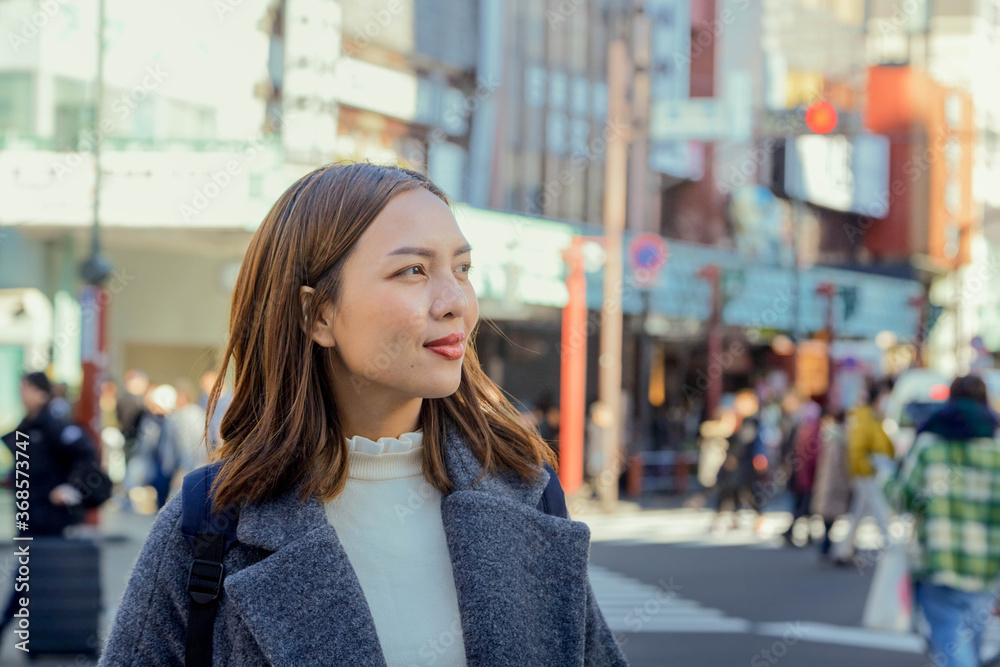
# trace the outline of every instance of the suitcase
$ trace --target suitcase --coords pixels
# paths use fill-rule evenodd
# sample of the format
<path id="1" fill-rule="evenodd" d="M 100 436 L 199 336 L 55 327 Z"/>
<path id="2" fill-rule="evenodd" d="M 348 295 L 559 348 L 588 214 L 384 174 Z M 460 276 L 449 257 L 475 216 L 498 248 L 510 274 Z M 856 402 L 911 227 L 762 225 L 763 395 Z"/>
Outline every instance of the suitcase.
<path id="1" fill-rule="evenodd" d="M 97 659 L 99 646 L 99 623 L 103 608 L 101 597 L 100 554 L 97 544 L 91 539 L 70 539 L 62 537 L 36 537 L 30 541 L 15 541 L 16 547 L 29 544 L 30 590 L 16 595 L 28 598 L 29 619 L 28 658 L 33 661 L 41 654 L 72 654 Z"/>

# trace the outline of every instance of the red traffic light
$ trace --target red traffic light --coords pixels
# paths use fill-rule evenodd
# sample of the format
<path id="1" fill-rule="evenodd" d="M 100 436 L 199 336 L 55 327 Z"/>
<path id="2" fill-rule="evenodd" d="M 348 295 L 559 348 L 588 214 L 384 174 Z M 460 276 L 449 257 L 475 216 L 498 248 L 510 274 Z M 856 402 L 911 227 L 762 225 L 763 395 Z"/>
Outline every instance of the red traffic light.
<path id="1" fill-rule="evenodd" d="M 809 106 L 806 111 L 805 116 L 805 121 L 808 128 L 813 132 L 819 134 L 828 134 L 836 128 L 838 121 L 838 116 L 835 108 L 831 103 L 824 101 L 819 101 Z"/>

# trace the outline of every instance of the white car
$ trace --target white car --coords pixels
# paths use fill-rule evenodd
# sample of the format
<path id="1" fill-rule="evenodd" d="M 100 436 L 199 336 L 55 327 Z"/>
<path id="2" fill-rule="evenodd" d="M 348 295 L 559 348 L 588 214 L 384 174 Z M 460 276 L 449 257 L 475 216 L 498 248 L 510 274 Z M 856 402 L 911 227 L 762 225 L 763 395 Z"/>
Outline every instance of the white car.
<path id="1" fill-rule="evenodd" d="M 951 379 L 942 373 L 931 369 L 922 368 L 904 371 L 897 379 L 886 402 L 883 427 L 893 443 L 897 459 L 901 459 L 909 449 L 914 441 L 916 428 L 935 410 L 947 400 Z"/>
<path id="2" fill-rule="evenodd" d="M 1000 412 L 1000 369 L 986 369 L 975 372 L 982 377 L 987 387 L 987 395 L 990 405 L 995 412 Z"/>

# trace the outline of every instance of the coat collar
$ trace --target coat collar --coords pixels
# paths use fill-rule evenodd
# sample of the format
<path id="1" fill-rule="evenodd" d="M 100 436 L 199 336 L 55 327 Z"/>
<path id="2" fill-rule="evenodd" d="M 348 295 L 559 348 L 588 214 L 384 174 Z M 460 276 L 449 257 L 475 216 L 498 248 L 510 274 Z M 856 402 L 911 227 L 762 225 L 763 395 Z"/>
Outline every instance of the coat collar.
<path id="1" fill-rule="evenodd" d="M 295 491 L 288 491 L 274 499 L 246 507 L 241 510 L 237 527 L 237 537 L 240 543 L 274 552 L 289 542 L 329 523 L 323 505 L 319 499 L 311 498 L 303 504 Z M 445 467 L 454 486 L 452 493 L 463 491 L 474 491 L 498 501 L 504 500 L 536 507 L 548 482 L 548 473 L 542 469 L 534 482 L 528 483 L 512 472 L 498 471 L 484 477 L 478 485 L 473 484 L 484 468 L 468 445 L 454 421 L 450 419 L 446 420 Z"/>
<path id="2" fill-rule="evenodd" d="M 525 656 L 535 655 L 534 664 L 554 664 L 578 650 L 582 655 L 585 618 L 569 618 L 582 612 L 586 603 L 589 530 L 585 524 L 543 514 L 535 509 L 549 479 L 544 469 L 533 482 L 526 482 L 513 472 L 498 471 L 473 484 L 483 469 L 452 419 L 446 419 L 445 465 L 454 489 L 441 502 L 442 520 L 453 567 L 468 664 L 517 664 Z M 358 579 L 319 498 L 301 503 L 294 489 L 272 500 L 242 508 L 236 533 L 240 543 L 274 552 L 257 562 L 225 578 L 224 589 L 272 665 L 322 664 L 385 665 L 372 617 Z M 578 634 L 561 632 L 562 644 L 539 640 L 534 648 L 529 639 L 541 637 L 534 626 L 521 633 L 510 631 L 526 620 L 535 626 L 546 621 L 580 629 Z M 545 597 L 534 596 L 540 581 L 551 580 Z M 505 623 L 497 623 L 498 608 L 517 616 Z"/>

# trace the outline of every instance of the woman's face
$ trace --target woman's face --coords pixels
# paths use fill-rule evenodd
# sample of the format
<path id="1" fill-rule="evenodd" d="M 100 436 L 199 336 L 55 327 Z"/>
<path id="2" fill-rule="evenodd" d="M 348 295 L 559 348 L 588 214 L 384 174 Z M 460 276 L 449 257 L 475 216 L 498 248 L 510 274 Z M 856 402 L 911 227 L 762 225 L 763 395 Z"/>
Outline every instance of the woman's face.
<path id="1" fill-rule="evenodd" d="M 360 238 L 344 269 L 341 300 L 337 308 L 323 312 L 330 326 L 312 335 L 315 342 L 332 348 L 337 392 L 351 391 L 358 397 L 394 391 L 403 398 L 439 398 L 453 394 L 460 386 L 462 365 L 468 338 L 478 319 L 478 301 L 468 275 L 471 265 L 471 251 L 449 207 L 431 192 L 421 188 L 402 193 L 390 201 Z M 463 342 L 435 352 L 425 344 L 457 333 Z"/>

